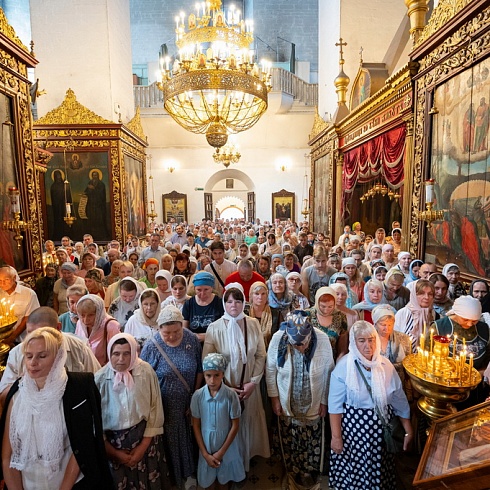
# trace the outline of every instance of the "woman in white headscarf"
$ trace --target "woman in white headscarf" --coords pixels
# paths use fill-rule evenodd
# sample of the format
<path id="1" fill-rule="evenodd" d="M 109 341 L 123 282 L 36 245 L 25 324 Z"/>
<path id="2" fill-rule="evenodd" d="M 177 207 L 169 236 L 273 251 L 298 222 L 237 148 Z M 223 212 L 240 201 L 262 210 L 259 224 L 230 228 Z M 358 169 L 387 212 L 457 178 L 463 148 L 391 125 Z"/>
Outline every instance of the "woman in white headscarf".
<path id="1" fill-rule="evenodd" d="M 270 457 L 270 453 L 266 421 L 260 393 L 259 385 L 263 375 L 266 357 L 266 353 L 262 331 L 258 321 L 244 314 L 245 298 L 243 287 L 237 283 L 232 283 L 226 286 L 223 297 L 224 315 L 218 320 L 209 325 L 206 332 L 203 350 L 203 359 L 208 353 L 217 352 L 223 354 L 230 360 L 225 372 L 225 379 L 228 385 L 235 389 L 244 407 L 242 413 L 238 436 L 238 443 L 246 472 L 250 467 L 250 459 L 254 456 Z"/>
<path id="2" fill-rule="evenodd" d="M 423 332 L 424 324 L 428 327 L 435 319 L 435 313 L 433 307 L 435 289 L 433 284 L 429 280 L 419 279 L 420 280 L 409 283 L 407 287 L 410 292 L 410 300 L 408 304 L 397 312 L 395 316 L 395 330 L 406 334 L 410 337 L 412 348 L 412 352 L 416 354 L 420 338 Z"/>
<path id="3" fill-rule="evenodd" d="M 10 489 L 44 490 L 80 488 L 101 490 L 114 488 L 105 453 L 101 421 L 100 398 L 91 373 L 68 373 L 65 368 L 67 353 L 63 345 L 62 334 L 51 327 L 42 327 L 30 333 L 22 344 L 25 367 L 25 374 L 12 385 L 4 405 L 1 423 L 2 435 L 2 460 L 3 478 Z"/>
<path id="4" fill-rule="evenodd" d="M 108 364 L 96 373 L 95 381 L 101 395 L 103 429 L 106 437 L 105 446 L 110 461 L 111 471 L 116 485 L 148 490 L 155 489 L 170 488 L 164 463 L 162 440 L 164 416 L 158 379 L 155 372 L 148 363 L 138 358 L 138 346 L 134 337 L 126 333 L 122 333 L 113 337 L 108 344 L 107 353 L 110 360 Z"/>
<path id="5" fill-rule="evenodd" d="M 101 366 L 105 365 L 108 361 L 106 350 L 109 340 L 115 335 L 120 332 L 120 324 L 112 317 L 106 313 L 104 302 L 101 297 L 91 294 L 87 294 L 79 299 L 77 303 L 77 309 L 78 319 L 75 331 L 75 335 L 83 339 L 87 339 L 90 346 Z"/>
<path id="6" fill-rule="evenodd" d="M 410 420 L 410 410 L 400 379 L 391 363 L 380 354 L 380 343 L 378 335 L 373 325 L 365 321 L 358 321 L 352 326 L 349 336 L 349 353 L 340 359 L 331 375 L 328 403 L 332 436 L 329 485 L 336 490 L 345 490 L 375 488 L 382 490 L 394 490 L 396 486 L 393 454 L 387 452 L 384 442 L 381 417 L 387 422 L 394 416 L 399 416 L 406 434 L 403 449 L 407 450 L 413 436 Z"/>
<path id="7" fill-rule="evenodd" d="M 125 332 L 131 334 L 137 341 L 141 347 L 142 347 L 147 340 L 155 335 L 158 331 L 158 319 L 161 309 L 161 304 L 156 290 L 152 289 L 146 289 L 140 296 L 138 300 L 139 307 L 128 321 L 125 328 Z"/>
<path id="8" fill-rule="evenodd" d="M 161 303 L 165 300 L 172 295 L 171 289 L 171 285 L 172 275 L 169 271 L 165 270 L 159 270 L 155 276 L 157 286 L 155 289 L 158 294 Z"/>

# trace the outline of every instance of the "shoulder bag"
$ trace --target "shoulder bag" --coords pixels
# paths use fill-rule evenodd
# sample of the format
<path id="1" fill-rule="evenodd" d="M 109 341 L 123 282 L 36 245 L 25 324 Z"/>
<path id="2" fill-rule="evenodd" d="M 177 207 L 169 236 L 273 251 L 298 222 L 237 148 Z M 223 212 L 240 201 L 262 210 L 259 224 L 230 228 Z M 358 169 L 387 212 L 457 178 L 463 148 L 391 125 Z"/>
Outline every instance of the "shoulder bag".
<path id="1" fill-rule="evenodd" d="M 403 450 L 405 431 L 400 421 L 398 416 L 394 415 L 391 420 L 387 422 L 376 405 L 372 396 L 372 391 L 357 361 L 355 361 L 358 370 L 373 401 L 376 413 L 382 425 L 383 431 L 383 438 L 385 443 L 386 449 L 388 453 L 395 454 Z"/>

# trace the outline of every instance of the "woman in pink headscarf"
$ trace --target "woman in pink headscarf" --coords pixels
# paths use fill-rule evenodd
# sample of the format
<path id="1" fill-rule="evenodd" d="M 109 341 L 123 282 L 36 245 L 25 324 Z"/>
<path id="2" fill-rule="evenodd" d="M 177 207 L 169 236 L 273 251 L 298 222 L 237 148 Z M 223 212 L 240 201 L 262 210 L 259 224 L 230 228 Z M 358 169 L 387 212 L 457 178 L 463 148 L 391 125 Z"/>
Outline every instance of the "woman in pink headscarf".
<path id="1" fill-rule="evenodd" d="M 163 460 L 162 436 L 164 419 L 161 395 L 157 375 L 149 364 L 137 357 L 137 341 L 130 334 L 120 333 L 111 338 L 107 347 L 109 363 L 96 373 L 95 380 L 101 395 L 103 429 L 106 437 L 105 444 L 107 454 L 110 460 L 111 471 L 117 488 L 124 484 L 129 488 L 159 489 L 170 488 Z"/>

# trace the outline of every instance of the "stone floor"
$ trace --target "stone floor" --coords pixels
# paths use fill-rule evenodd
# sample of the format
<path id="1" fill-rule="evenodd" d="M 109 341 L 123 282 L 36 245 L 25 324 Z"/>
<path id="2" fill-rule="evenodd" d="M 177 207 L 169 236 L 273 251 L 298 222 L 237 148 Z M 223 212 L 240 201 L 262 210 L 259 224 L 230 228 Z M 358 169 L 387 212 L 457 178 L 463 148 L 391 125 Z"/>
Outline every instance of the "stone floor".
<path id="1" fill-rule="evenodd" d="M 279 490 L 283 489 L 284 470 L 281 462 L 276 462 L 271 459 L 258 458 L 254 458 L 251 464 L 251 468 L 247 476 L 247 480 L 245 484 L 239 486 L 240 490 Z M 412 483 L 417 467 L 419 460 L 419 456 L 411 454 L 402 454 L 397 461 L 397 475 L 398 479 L 397 490 L 409 490 L 413 488 Z M 321 490 L 329 490 L 328 481 L 328 477 L 324 476 L 321 482 Z"/>

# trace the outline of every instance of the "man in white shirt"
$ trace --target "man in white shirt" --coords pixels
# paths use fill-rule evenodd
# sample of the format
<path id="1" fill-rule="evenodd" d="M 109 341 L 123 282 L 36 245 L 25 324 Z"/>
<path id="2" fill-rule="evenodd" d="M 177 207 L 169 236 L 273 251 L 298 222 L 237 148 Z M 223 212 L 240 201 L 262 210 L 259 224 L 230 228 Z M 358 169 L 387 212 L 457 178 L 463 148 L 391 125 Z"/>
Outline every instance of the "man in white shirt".
<path id="1" fill-rule="evenodd" d="M 152 258 L 156 258 L 160 264 L 162 256 L 167 253 L 167 250 L 163 247 L 160 246 L 160 235 L 157 233 L 152 233 L 150 237 L 150 245 L 142 250 L 140 257 L 138 261 L 138 265 L 143 265 L 147 259 Z"/>
<path id="2" fill-rule="evenodd" d="M 20 343 L 26 335 L 25 330 L 27 318 L 34 310 L 40 306 L 38 299 L 34 291 L 28 287 L 22 285 L 17 282 L 20 280 L 15 269 L 10 266 L 4 266 L 0 268 L 0 298 L 10 302 L 13 307 L 13 313 L 17 320 L 14 329 L 7 338 L 3 339 L 4 343 L 11 346 L 15 343 Z"/>
<path id="3" fill-rule="evenodd" d="M 229 260 L 225 259 L 225 252 L 223 242 L 215 242 L 211 244 L 210 248 L 213 260 L 211 264 L 208 264 L 205 268 L 206 271 L 214 275 L 215 281 L 214 289 L 220 297 L 223 295 L 223 287 L 228 276 L 237 270 L 237 265 Z"/>

